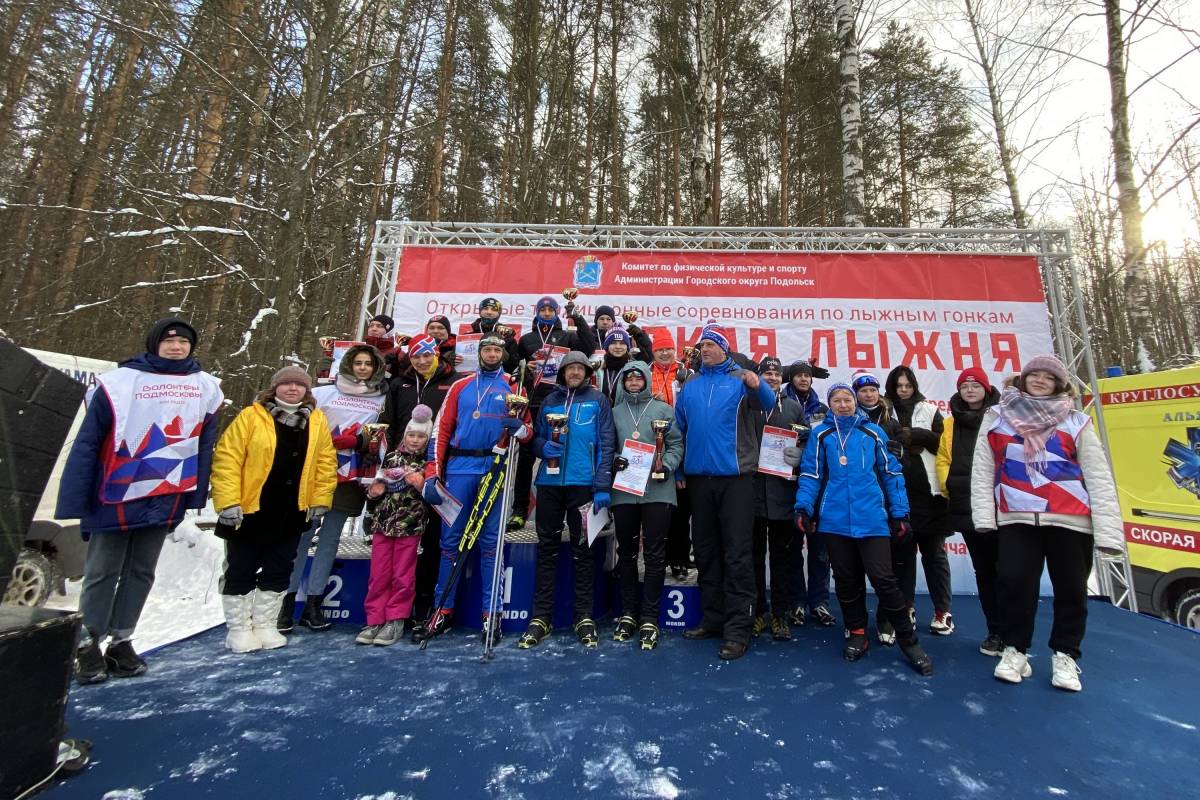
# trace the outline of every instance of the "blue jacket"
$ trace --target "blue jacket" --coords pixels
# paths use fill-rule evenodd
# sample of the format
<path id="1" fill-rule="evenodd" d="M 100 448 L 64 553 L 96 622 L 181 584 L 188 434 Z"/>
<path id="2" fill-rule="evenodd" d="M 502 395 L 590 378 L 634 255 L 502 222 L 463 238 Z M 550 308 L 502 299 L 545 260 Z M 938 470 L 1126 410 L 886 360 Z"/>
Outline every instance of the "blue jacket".
<path id="1" fill-rule="evenodd" d="M 908 517 L 909 509 L 901 468 L 898 461 L 886 449 L 887 436 L 880 427 L 868 421 L 860 411 L 849 417 L 828 416 L 813 430 L 803 453 L 795 503 L 796 514 L 802 511 L 817 520 L 818 531 L 857 538 L 890 535 L 889 520 Z M 844 455 L 847 463 L 843 466 L 839 459 Z"/>
<path id="2" fill-rule="evenodd" d="M 776 395 L 766 383 L 761 381 L 757 390 L 751 390 L 741 381 L 744 370 L 728 357 L 724 362 L 715 366 L 705 365 L 686 382 L 677 396 L 675 410 L 677 424 L 686 441 L 682 475 L 729 476 L 754 473 L 757 469 L 760 441 L 757 411 L 774 408 Z"/>
<path id="3" fill-rule="evenodd" d="M 591 486 L 594 492 L 611 490 L 615 434 L 611 407 L 606 397 L 588 383 L 574 391 L 560 385 L 544 400 L 537 417 L 533 442 L 533 452 L 543 459 L 535 483 L 539 486 Z M 560 473 L 548 475 L 544 445 L 550 441 L 551 429 L 545 415 L 568 413 L 567 431 L 562 443 L 565 449 L 559 459 Z"/>
<path id="4" fill-rule="evenodd" d="M 828 415 L 829 409 L 820 400 L 817 392 L 810 388 L 805 399 L 801 399 L 793 386 L 789 383 L 784 388 L 784 394 L 799 404 L 802 408 L 801 421 L 806 425 L 811 425 L 815 414 L 823 414 Z"/>
<path id="5" fill-rule="evenodd" d="M 203 508 L 207 500 L 213 452 L 217 437 L 216 415 L 209 415 L 205 421 L 199 439 L 196 488 L 191 492 L 153 496 L 116 504 L 102 504 L 99 498 L 102 475 L 101 448 L 111 448 L 113 412 L 106 392 L 98 389 L 92 393 L 85 415 L 63 470 L 55 514 L 56 519 L 80 519 L 84 538 L 95 532 L 123 531 L 164 526 L 173 530 L 183 518 L 185 510 Z M 199 363 L 191 358 L 174 362 L 144 352 L 138 357 L 122 362 L 119 366 L 152 373 L 191 374 L 202 371 Z"/>

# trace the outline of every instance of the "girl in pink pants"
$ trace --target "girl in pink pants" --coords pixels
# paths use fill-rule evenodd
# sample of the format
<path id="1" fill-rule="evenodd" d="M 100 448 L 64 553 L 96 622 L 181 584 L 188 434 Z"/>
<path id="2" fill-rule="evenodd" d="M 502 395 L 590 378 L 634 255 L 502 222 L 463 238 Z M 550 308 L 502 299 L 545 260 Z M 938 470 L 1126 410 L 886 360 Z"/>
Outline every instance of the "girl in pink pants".
<path id="1" fill-rule="evenodd" d="M 419 546 L 426 519 L 426 507 L 421 495 L 427 447 L 432 428 L 432 412 L 428 406 L 420 405 L 414 409 L 399 447 L 385 456 L 368 491 L 368 497 L 380 500 L 375 509 L 371 561 L 367 595 L 364 603 L 367 625 L 355 638 L 358 644 L 392 645 L 402 637 L 405 621 L 411 614 L 415 591 L 415 572 Z"/>

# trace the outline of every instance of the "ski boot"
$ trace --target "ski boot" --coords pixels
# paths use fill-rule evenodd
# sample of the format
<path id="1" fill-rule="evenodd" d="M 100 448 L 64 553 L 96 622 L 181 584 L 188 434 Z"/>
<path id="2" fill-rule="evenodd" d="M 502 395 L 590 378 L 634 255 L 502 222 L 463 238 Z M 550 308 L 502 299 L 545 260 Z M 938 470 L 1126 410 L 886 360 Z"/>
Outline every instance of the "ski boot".
<path id="1" fill-rule="evenodd" d="M 502 627 L 502 615 L 498 612 L 495 613 L 486 613 L 482 615 L 481 637 L 480 642 L 486 646 L 488 642 L 490 630 L 491 643 L 494 645 L 500 642 L 503 637 Z"/>
<path id="2" fill-rule="evenodd" d="M 900 646 L 901 651 L 912 667 L 915 671 L 924 676 L 931 676 L 933 673 L 933 665 L 931 657 L 925 652 L 918 642 L 914 639 L 910 644 L 904 644 Z"/>
<path id="3" fill-rule="evenodd" d="M 753 637 L 758 638 L 762 632 L 766 630 L 768 626 L 767 620 L 765 616 L 759 615 L 754 617 L 752 631 Z"/>
<path id="4" fill-rule="evenodd" d="M 856 661 L 865 656 L 869 648 L 869 640 L 864 629 L 859 628 L 854 630 L 847 629 L 845 633 L 847 641 L 843 651 L 843 656 L 846 661 Z"/>
<path id="5" fill-rule="evenodd" d="M 521 649 L 530 649 L 536 646 L 550 634 L 551 627 L 549 622 L 540 618 L 535 617 L 530 623 L 526 631 L 520 638 L 517 646 Z"/>
<path id="6" fill-rule="evenodd" d="M 614 641 L 621 642 L 627 641 L 633 637 L 637 630 L 637 624 L 635 619 L 631 616 L 625 615 L 618 619 L 614 633 L 612 637 Z"/>
<path id="7" fill-rule="evenodd" d="M 652 650 L 657 647 L 659 639 L 659 629 L 657 625 L 652 623 L 645 623 L 640 626 L 639 632 L 640 648 L 643 650 Z"/>
<path id="8" fill-rule="evenodd" d="M 893 646 L 896 642 L 896 632 L 894 627 L 890 621 L 880 615 L 876 617 L 877 633 L 877 637 L 880 644 L 884 646 Z"/>
<path id="9" fill-rule="evenodd" d="M 505 530 L 508 532 L 513 532 L 521 530 L 526 526 L 526 519 L 525 515 L 515 514 L 510 517 Z"/>
<path id="10" fill-rule="evenodd" d="M 772 638 L 776 641 L 790 641 L 792 638 L 791 630 L 785 617 L 772 614 L 770 625 Z"/>
<path id="11" fill-rule="evenodd" d="M 580 643 L 586 648 L 594 648 L 598 646 L 598 636 L 596 626 L 594 620 L 585 617 L 575 624 L 574 629 L 576 635 Z"/>
<path id="12" fill-rule="evenodd" d="M 450 628 L 452 620 L 452 614 L 451 610 L 441 609 L 422 626 L 414 629 L 411 639 L 414 643 L 421 644 L 444 633 Z"/>

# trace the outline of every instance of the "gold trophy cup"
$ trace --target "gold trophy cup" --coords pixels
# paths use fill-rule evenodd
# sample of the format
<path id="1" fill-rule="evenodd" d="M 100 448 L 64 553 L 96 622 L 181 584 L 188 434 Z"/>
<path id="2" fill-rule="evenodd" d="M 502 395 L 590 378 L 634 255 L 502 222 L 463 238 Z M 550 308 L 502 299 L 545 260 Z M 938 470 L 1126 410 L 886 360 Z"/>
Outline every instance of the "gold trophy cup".
<path id="1" fill-rule="evenodd" d="M 561 443 L 563 437 L 567 431 L 568 416 L 565 414 L 552 414 L 548 413 L 545 418 L 551 427 L 551 441 Z M 559 458 L 547 458 L 546 474 L 555 475 L 560 473 Z"/>
<path id="2" fill-rule="evenodd" d="M 512 336 L 514 332 L 513 328 L 498 323 L 494 328 L 494 332 L 502 337 L 506 338 Z"/>
<path id="3" fill-rule="evenodd" d="M 505 396 L 505 403 L 508 416 L 515 418 L 520 416 L 524 412 L 528 405 L 528 397 L 519 394 L 511 393 Z M 504 453 L 507 449 L 509 444 L 510 434 L 508 430 L 504 429 L 498 442 L 494 450 L 499 453 Z"/>
<path id="4" fill-rule="evenodd" d="M 334 344 L 337 339 L 333 336 L 320 336 L 318 340 L 323 352 L 326 357 L 332 357 Z"/>
<path id="5" fill-rule="evenodd" d="M 572 316 L 575 310 L 575 300 L 579 295 L 579 290 L 574 287 L 569 287 L 562 290 L 561 294 L 565 301 L 564 312 L 566 319 L 566 327 L 570 330 L 575 330 L 575 325 L 572 319 Z"/>
<path id="6" fill-rule="evenodd" d="M 622 319 L 629 325 L 635 324 L 638 318 L 638 313 L 635 311 L 626 311 L 622 313 Z"/>
<path id="7" fill-rule="evenodd" d="M 663 460 L 665 448 L 665 436 L 672 424 L 670 420 L 652 420 L 651 424 L 655 439 L 655 451 L 652 466 L 651 477 L 656 480 L 665 480 L 667 476 Z"/>

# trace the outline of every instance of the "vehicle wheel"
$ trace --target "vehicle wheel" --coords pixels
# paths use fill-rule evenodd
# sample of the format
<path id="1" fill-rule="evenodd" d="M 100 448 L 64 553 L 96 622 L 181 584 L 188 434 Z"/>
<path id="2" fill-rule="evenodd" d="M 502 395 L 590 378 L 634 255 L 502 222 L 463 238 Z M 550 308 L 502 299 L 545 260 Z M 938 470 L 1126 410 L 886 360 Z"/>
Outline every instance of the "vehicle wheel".
<path id="1" fill-rule="evenodd" d="M 24 549 L 20 554 L 14 567 L 11 579 L 4 596 L 3 603 L 32 607 L 38 607 L 46 603 L 56 583 L 54 562 L 44 554 L 34 550 Z"/>
<path id="2" fill-rule="evenodd" d="M 1177 623 L 1193 629 L 1200 629 L 1200 588 L 1195 588 L 1187 591 L 1179 598 L 1174 607 L 1174 618 Z"/>

